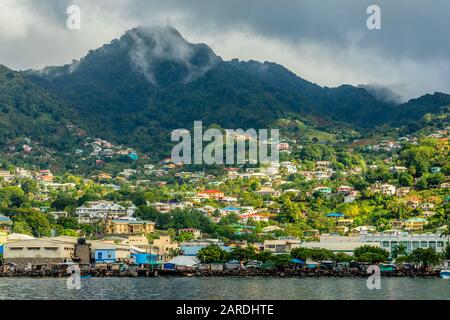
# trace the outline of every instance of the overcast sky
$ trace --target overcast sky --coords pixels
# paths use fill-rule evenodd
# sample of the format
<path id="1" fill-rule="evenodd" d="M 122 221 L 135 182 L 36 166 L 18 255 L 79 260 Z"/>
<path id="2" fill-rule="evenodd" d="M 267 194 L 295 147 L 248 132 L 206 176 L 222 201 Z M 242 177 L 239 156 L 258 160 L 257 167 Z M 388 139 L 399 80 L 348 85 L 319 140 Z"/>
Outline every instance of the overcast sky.
<path id="1" fill-rule="evenodd" d="M 88 51 L 121 36 L 125 31 L 136 26 L 164 25 L 169 24 L 178 29 L 188 41 L 206 43 L 220 56 L 226 60 L 234 58 L 276 62 L 282 64 L 300 76 L 324 86 L 337 86 L 343 84 L 378 84 L 393 88 L 405 99 L 437 91 L 450 93 L 450 1 L 444 0 L 219 0 L 0 0 L 0 63 L 14 69 L 39 69 L 45 66 L 66 64 L 85 55 Z M 370 30 L 366 27 L 367 7 L 375 3 L 381 7 L 382 30 Z M 66 25 L 66 9 L 72 3 L 81 7 L 81 30 L 67 30 Z"/>

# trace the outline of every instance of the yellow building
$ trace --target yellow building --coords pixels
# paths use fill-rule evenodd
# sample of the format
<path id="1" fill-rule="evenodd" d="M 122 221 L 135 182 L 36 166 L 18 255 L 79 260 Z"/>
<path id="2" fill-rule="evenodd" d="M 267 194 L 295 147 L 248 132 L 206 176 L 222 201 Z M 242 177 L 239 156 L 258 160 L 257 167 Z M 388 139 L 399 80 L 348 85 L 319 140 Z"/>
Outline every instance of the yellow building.
<path id="1" fill-rule="evenodd" d="M 147 237 L 143 234 L 139 234 L 141 235 L 132 235 L 128 236 L 128 241 L 129 245 L 139 247 L 147 247 L 149 246 L 149 242 Z"/>
<path id="2" fill-rule="evenodd" d="M 1 245 L 7 242 L 7 233 L 2 231 L 0 231 L 0 245 Z"/>
<path id="3" fill-rule="evenodd" d="M 428 222 L 426 219 L 420 218 L 411 218 L 413 219 L 406 220 L 404 223 L 404 229 L 410 231 L 416 231 L 423 230 L 424 226 L 429 223 Z"/>
<path id="4" fill-rule="evenodd" d="M 353 219 L 339 219 L 337 222 L 337 226 L 347 226 L 347 227 L 353 224 Z"/>
<path id="5" fill-rule="evenodd" d="M 117 220 L 112 220 L 108 223 L 107 230 L 107 234 L 124 235 L 138 235 L 142 234 L 146 235 L 155 232 L 155 223 L 150 221 L 146 221 L 134 219 L 115 219 Z"/>
<path id="6" fill-rule="evenodd" d="M 153 240 L 153 242 L 151 246 L 151 253 L 154 253 L 159 255 L 161 259 L 161 260 L 165 260 L 171 257 L 171 252 L 179 248 L 178 242 L 172 241 L 170 235 L 162 235 L 157 239 Z"/>

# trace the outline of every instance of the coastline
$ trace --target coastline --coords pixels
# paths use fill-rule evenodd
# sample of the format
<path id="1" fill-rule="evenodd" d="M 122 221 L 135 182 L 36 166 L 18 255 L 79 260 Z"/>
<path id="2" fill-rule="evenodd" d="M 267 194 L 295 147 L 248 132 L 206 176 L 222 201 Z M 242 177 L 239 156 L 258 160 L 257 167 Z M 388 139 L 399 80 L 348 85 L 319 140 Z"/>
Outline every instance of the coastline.
<path id="1" fill-rule="evenodd" d="M 203 278 L 207 277 L 216 278 L 225 278 L 229 277 L 240 278 L 263 277 L 270 278 L 368 278 L 373 273 L 367 273 L 363 271 L 351 271 L 339 272 L 327 270 L 285 270 L 281 271 L 271 270 L 248 270 L 210 271 L 200 270 L 184 271 L 160 270 L 156 271 L 146 270 L 140 270 L 137 272 L 117 272 L 99 271 L 91 270 L 93 271 L 81 273 L 81 278 L 115 278 L 138 277 L 179 277 L 196 277 Z M 0 278 L 67 278 L 71 275 L 63 272 L 57 272 L 33 271 L 31 272 L 0 273 Z M 407 272 L 403 271 L 393 272 L 382 272 L 381 277 L 398 278 L 440 278 L 440 273 L 439 269 L 434 271 L 421 271 Z"/>

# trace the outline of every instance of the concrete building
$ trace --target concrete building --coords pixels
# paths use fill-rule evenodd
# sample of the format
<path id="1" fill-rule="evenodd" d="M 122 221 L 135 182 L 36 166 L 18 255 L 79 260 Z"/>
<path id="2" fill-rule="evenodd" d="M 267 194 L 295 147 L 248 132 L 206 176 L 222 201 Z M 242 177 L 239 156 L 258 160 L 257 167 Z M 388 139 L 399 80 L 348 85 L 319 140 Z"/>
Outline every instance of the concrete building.
<path id="1" fill-rule="evenodd" d="M 93 223 L 101 220 L 114 219 L 127 216 L 128 212 L 126 208 L 112 202 L 106 201 L 93 201 L 85 203 L 87 204 L 76 209 L 76 214 L 78 217 L 78 223 Z"/>
<path id="2" fill-rule="evenodd" d="M 157 254 L 159 256 L 159 260 L 163 260 L 163 261 L 169 258 L 171 258 L 172 254 L 173 251 L 179 248 L 179 247 L 178 243 L 172 240 L 170 236 L 171 235 L 161 235 L 158 239 L 154 239 L 152 244 L 151 245 L 151 253 Z"/>
<path id="3" fill-rule="evenodd" d="M 195 240 L 183 242 L 180 244 L 180 248 L 184 255 L 189 256 L 196 256 L 200 250 L 210 245 L 216 245 L 220 247 L 222 249 L 228 252 L 231 251 L 231 247 L 227 246 L 225 246 L 223 242 L 218 239 L 203 239 L 199 240 Z"/>
<path id="4" fill-rule="evenodd" d="M 363 242 L 372 244 L 377 243 L 384 249 L 391 253 L 394 248 L 399 245 L 405 246 L 408 254 L 418 248 L 422 248 L 424 249 L 431 248 L 438 253 L 442 253 L 449 242 L 449 237 L 444 237 L 439 234 L 410 234 L 403 232 L 397 232 L 395 233 L 369 233 L 361 236 L 361 241 Z"/>
<path id="5" fill-rule="evenodd" d="M 335 253 L 344 253 L 349 255 L 353 255 L 353 251 L 357 248 L 368 244 L 363 242 L 360 237 L 355 236 L 351 237 L 346 236 L 326 235 L 321 235 L 319 241 L 311 242 L 302 242 L 300 247 L 308 248 L 312 249 L 313 248 L 327 249 Z M 381 246 L 377 243 L 374 243 L 373 246 Z"/>
<path id="6" fill-rule="evenodd" d="M 25 266 L 30 263 L 34 265 L 39 264 L 56 264 L 71 261 L 74 254 L 74 245 L 71 243 L 47 239 L 33 239 L 29 240 L 21 240 L 4 244 L 4 263 L 13 263 L 19 266 Z"/>
<path id="7" fill-rule="evenodd" d="M 143 234 L 139 234 L 141 235 L 132 235 L 128 236 L 128 244 L 129 242 L 130 246 L 134 246 L 140 248 L 148 248 L 149 246 L 149 242 L 147 236 Z"/>
<path id="8" fill-rule="evenodd" d="M 110 220 L 107 225 L 107 234 L 124 235 L 138 235 L 142 234 L 146 235 L 155 232 L 155 223 L 150 221 L 146 221 L 134 218 L 124 218 L 118 219 Z"/>
<path id="9" fill-rule="evenodd" d="M 296 239 L 280 239 L 276 240 L 265 240 L 263 246 L 265 251 L 282 254 L 280 253 L 290 253 L 292 249 L 300 247 L 300 240 Z"/>
<path id="10" fill-rule="evenodd" d="M 208 199 L 217 200 L 224 198 L 224 194 L 222 191 L 216 190 L 204 190 L 206 191 L 199 192 L 197 195 L 197 196 Z"/>
<path id="11" fill-rule="evenodd" d="M 179 235 L 183 233 L 188 233 L 193 235 L 194 239 L 196 239 L 201 238 L 202 234 L 200 230 L 199 229 L 191 228 L 186 228 L 182 229 L 179 229 L 178 232 Z"/>
<path id="12" fill-rule="evenodd" d="M 424 226 L 429 223 L 428 222 L 426 219 L 415 217 L 404 221 L 404 229 L 408 231 L 418 231 L 423 230 Z"/>

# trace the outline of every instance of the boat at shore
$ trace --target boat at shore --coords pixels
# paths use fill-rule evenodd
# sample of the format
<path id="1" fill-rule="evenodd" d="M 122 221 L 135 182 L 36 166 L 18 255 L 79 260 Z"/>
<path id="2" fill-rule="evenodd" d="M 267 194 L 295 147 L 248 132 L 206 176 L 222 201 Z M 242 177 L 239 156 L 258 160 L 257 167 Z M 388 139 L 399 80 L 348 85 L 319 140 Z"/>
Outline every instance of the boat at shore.
<path id="1" fill-rule="evenodd" d="M 440 277 L 443 279 L 450 279 L 450 269 L 448 270 L 442 270 L 440 273 Z"/>

